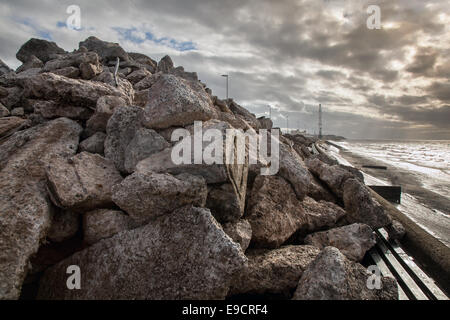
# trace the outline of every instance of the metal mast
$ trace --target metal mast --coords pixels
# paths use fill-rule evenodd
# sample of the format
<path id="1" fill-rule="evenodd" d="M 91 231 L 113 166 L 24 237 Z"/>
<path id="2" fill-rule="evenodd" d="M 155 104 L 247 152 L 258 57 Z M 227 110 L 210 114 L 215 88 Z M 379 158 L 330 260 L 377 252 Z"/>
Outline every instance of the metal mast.
<path id="1" fill-rule="evenodd" d="M 323 138 L 322 137 L 322 108 L 320 103 L 319 106 L 319 124 L 318 122 L 319 126 L 319 139 Z"/>

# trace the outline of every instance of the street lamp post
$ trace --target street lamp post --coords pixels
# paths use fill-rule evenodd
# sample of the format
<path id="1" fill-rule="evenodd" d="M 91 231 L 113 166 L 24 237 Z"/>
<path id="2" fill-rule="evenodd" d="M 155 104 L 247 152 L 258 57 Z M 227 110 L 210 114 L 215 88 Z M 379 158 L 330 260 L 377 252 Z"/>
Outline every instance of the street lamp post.
<path id="1" fill-rule="evenodd" d="M 225 74 L 221 76 L 226 78 L 226 98 L 228 101 L 229 95 L 229 85 L 228 80 L 229 82 L 229 76 L 228 74 Z"/>

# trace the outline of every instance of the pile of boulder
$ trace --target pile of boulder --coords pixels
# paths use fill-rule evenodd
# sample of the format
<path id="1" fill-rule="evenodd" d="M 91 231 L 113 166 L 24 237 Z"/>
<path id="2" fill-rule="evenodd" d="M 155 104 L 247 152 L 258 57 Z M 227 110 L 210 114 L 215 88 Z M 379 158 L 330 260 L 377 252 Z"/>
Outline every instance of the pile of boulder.
<path id="1" fill-rule="evenodd" d="M 397 299 L 396 281 L 382 276 L 380 288 L 370 289 L 366 284 L 371 275 L 361 263 L 366 253 L 377 242 L 373 230 L 391 225 L 392 221 L 365 186 L 363 177 L 357 170 L 339 165 L 325 156 L 311 154 L 312 140 L 300 135 L 279 135 L 279 169 L 276 175 L 261 175 L 260 169 L 268 163 L 251 164 L 246 156 L 244 163 L 218 164 L 174 164 L 171 155 L 178 142 L 170 139 L 175 129 L 184 128 L 192 132 L 194 121 L 203 121 L 203 128 L 212 128 L 224 132 L 231 128 L 254 131 L 275 130 L 270 119 L 257 117 L 231 99 L 219 100 L 195 74 L 175 66 L 168 55 L 158 62 L 143 54 L 127 52 L 118 44 L 89 37 L 74 52 L 67 52 L 52 42 L 32 38 L 20 48 L 16 56 L 23 64 L 15 71 L 0 62 L 0 299 L 36 298 L 41 299 L 219 299 L 254 296 L 262 298 L 305 299 Z M 79 289 L 68 286 L 69 266 L 79 266 L 82 281 Z"/>

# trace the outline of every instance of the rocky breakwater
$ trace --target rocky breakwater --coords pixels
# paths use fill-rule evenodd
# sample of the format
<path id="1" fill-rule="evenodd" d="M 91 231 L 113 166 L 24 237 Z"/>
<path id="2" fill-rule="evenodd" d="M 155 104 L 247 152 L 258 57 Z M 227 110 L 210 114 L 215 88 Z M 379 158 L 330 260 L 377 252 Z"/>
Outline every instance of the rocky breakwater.
<path id="1" fill-rule="evenodd" d="M 394 280 L 382 277 L 380 289 L 367 289 L 366 282 L 370 275 L 360 263 L 366 252 L 376 243 L 372 229 L 392 224 L 390 218 L 371 196 L 358 173 L 309 153 L 311 141 L 301 136 L 275 135 L 270 119 L 258 118 L 231 99 L 221 101 L 192 73 L 175 66 L 168 55 L 158 62 L 143 54 L 127 52 L 117 44 L 89 37 L 74 52 L 68 52 L 45 40 L 31 39 L 20 48 L 17 58 L 24 63 L 15 72 L 2 63 L 0 77 L 0 299 L 19 299 L 29 287 L 38 289 L 25 294 L 40 299 L 220 299 L 252 295 L 290 299 L 397 299 L 397 288 Z M 233 129 L 269 136 L 271 155 L 270 161 L 252 161 L 255 155 L 250 142 L 240 149 L 237 139 L 226 140 L 227 133 Z M 211 138 L 196 140 L 198 120 L 204 129 L 216 134 L 215 147 L 225 147 L 226 152 L 211 151 Z M 81 277 L 75 288 L 68 286 L 71 267 L 76 266 Z M 210 153 L 216 162 L 197 157 L 195 150 L 203 154 Z M 117 57 L 120 63 L 117 79 L 113 74 Z M 181 151 L 184 161 L 174 161 L 173 156 Z M 194 153 L 185 153 L 187 145 L 194 146 Z M 265 170 L 276 163 L 276 171 Z M 241 162 L 236 155 L 243 150 Z"/>

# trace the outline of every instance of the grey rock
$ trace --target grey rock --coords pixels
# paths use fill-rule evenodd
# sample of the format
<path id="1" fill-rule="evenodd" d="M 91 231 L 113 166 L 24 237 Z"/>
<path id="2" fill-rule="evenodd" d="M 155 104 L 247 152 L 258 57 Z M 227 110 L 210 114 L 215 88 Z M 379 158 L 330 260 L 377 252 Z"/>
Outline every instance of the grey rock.
<path id="1" fill-rule="evenodd" d="M 331 229 L 327 231 L 319 232 L 308 235 L 305 239 L 305 243 L 322 249 L 328 246 L 336 247 L 349 259 L 355 261 L 361 261 L 368 250 L 372 248 L 376 243 L 376 237 L 372 229 L 368 225 L 357 223 L 348 225 L 342 227 Z"/>
<path id="2" fill-rule="evenodd" d="M 392 224 L 387 226 L 386 229 L 387 232 L 390 240 L 400 240 L 405 236 L 406 232 L 406 231 L 403 225 L 398 221 L 393 219 L 392 222 Z"/>
<path id="3" fill-rule="evenodd" d="M 83 215 L 83 222 L 84 240 L 87 244 L 91 245 L 103 239 L 109 238 L 118 233 L 123 231 L 130 230 L 134 227 L 137 227 L 136 223 L 128 216 L 123 212 L 118 210 L 104 209 L 100 209 L 87 212 Z"/>
<path id="4" fill-rule="evenodd" d="M 256 118 L 260 124 L 260 128 L 263 129 L 271 129 L 273 127 L 273 123 L 271 119 L 263 116 L 263 117 Z"/>
<path id="5" fill-rule="evenodd" d="M 176 176 L 151 172 L 141 173 L 136 172 L 126 178 L 121 183 L 113 186 L 113 200 L 120 208 L 128 213 L 135 221 L 144 222 L 155 217 L 167 214 L 180 207 L 191 204 L 195 206 L 203 207 L 206 201 L 207 191 L 205 180 L 201 177 L 185 174 L 180 174 Z"/>
<path id="6" fill-rule="evenodd" d="M 106 138 L 106 134 L 102 132 L 98 132 L 83 141 L 82 141 L 79 146 L 81 152 L 85 151 L 91 153 L 96 153 L 102 155 L 104 152 L 104 142 Z"/>
<path id="7" fill-rule="evenodd" d="M 147 75 L 139 81 L 133 85 L 133 87 L 136 91 L 140 91 L 145 90 L 150 88 L 157 82 L 161 75 L 161 73 L 157 73 L 155 74 Z"/>
<path id="8" fill-rule="evenodd" d="M 99 74 L 103 71 L 101 67 L 101 66 L 90 63 L 82 62 L 79 66 L 80 73 L 82 78 L 86 80 L 89 80 L 93 78 Z"/>
<path id="9" fill-rule="evenodd" d="M 2 117 L 6 117 L 10 115 L 10 111 L 0 102 L 0 118 Z"/>
<path id="10" fill-rule="evenodd" d="M 238 244 L 236 244 L 226 235 L 207 209 L 184 207 L 167 216 L 163 216 L 140 228 L 118 234 L 110 238 L 103 240 L 48 269 L 41 280 L 38 295 L 39 299 L 189 299 L 224 299 L 228 291 L 232 278 L 244 268 L 246 260 Z M 68 265 L 78 265 L 83 273 L 80 290 L 68 290 L 66 286 L 67 275 L 66 270 Z"/>
<path id="11" fill-rule="evenodd" d="M 79 214 L 74 212 L 68 211 L 59 211 L 54 214 L 49 232 L 48 233 L 47 238 L 54 242 L 61 242 L 69 239 L 73 237 L 77 232 L 79 228 Z"/>
<path id="12" fill-rule="evenodd" d="M 51 224 L 52 207 L 48 200 L 45 184 L 45 174 L 44 165 L 51 159 L 57 156 L 68 157 L 76 152 L 81 127 L 70 119 L 61 118 L 42 125 L 18 132 L 11 136 L 0 145 L 0 266 L 0 299 L 17 299 L 20 295 L 22 283 L 26 275 L 30 256 L 36 253 Z"/>
<path id="13" fill-rule="evenodd" d="M 41 61 L 46 62 L 51 59 L 52 54 L 58 54 L 65 53 L 65 50 L 57 46 L 55 42 L 52 42 L 41 39 L 32 38 L 22 45 L 18 52 L 17 51 L 16 57 L 20 62 L 26 63 L 34 56 L 41 60 Z"/>
<path id="14" fill-rule="evenodd" d="M 111 86 L 99 82 L 82 80 L 71 79 L 50 73 L 43 73 L 31 77 L 24 80 L 25 96 L 29 98 L 40 98 L 50 100 L 64 101 L 68 103 L 83 107 L 95 108 L 98 99 L 102 96 L 108 95 L 117 96 L 127 99 L 129 98 L 123 94 L 123 92 Z"/>
<path id="15" fill-rule="evenodd" d="M 24 109 L 25 108 L 17 107 L 19 108 L 15 108 L 11 110 L 11 116 L 17 116 L 19 117 L 24 115 L 25 114 Z"/>
<path id="16" fill-rule="evenodd" d="M 215 117 L 216 113 L 209 96 L 203 88 L 198 82 L 188 81 L 169 74 L 163 74 L 150 89 L 149 94 L 149 100 L 145 108 L 144 119 L 144 125 L 149 128 L 155 129 L 162 129 L 174 126 L 182 126 L 192 124 L 195 120 L 200 121 L 206 121 Z"/>
<path id="17" fill-rule="evenodd" d="M 23 63 L 20 67 L 17 68 L 16 72 L 19 73 L 27 70 L 33 68 L 41 68 L 45 65 L 44 64 L 40 59 L 33 55 L 32 55 L 27 62 Z"/>
<path id="18" fill-rule="evenodd" d="M 118 56 L 120 60 L 125 61 L 129 60 L 128 54 L 121 48 L 119 44 L 110 42 L 103 41 L 93 36 L 92 36 L 79 43 L 79 47 L 85 47 L 90 51 L 94 51 L 98 54 L 102 61 L 106 62 L 111 60 L 115 61 Z"/>
<path id="19" fill-rule="evenodd" d="M 381 277 L 381 289 L 369 289 L 367 286 L 367 281 L 371 274 L 364 267 L 357 263 L 348 260 L 337 248 L 331 247 L 326 247 L 306 269 L 302 274 L 293 298 L 295 300 L 393 300 L 398 299 L 398 291 L 396 282 L 393 278 Z"/>
<path id="20" fill-rule="evenodd" d="M 384 209 L 371 195 L 370 191 L 357 179 L 347 179 L 343 187 L 343 197 L 346 213 L 347 211 L 347 220 L 350 222 L 356 222 L 365 223 L 375 230 L 382 227 L 390 225 L 392 221 Z"/>
<path id="21" fill-rule="evenodd" d="M 4 118 L 0 118 L 0 137 L 4 137 L 8 136 L 17 131 L 18 131 L 23 128 L 27 125 L 27 121 L 24 119 L 17 117 L 2 117 Z"/>
<path id="22" fill-rule="evenodd" d="M 125 152 L 124 167 L 126 172 L 133 172 L 138 162 L 148 157 L 153 154 L 161 151 L 164 149 L 169 147 L 170 145 L 166 140 L 155 131 L 151 129 L 143 128 L 139 128 L 136 132 L 133 138 L 125 148 Z"/>
<path id="23" fill-rule="evenodd" d="M 240 244 L 243 252 L 246 251 L 250 243 L 252 235 L 252 231 L 250 223 L 246 219 L 242 219 L 235 222 L 227 223 L 223 225 L 223 229 L 228 236 L 235 242 Z"/>
<path id="24" fill-rule="evenodd" d="M 99 131 L 106 132 L 107 124 L 110 118 L 113 114 L 115 109 L 119 107 L 124 107 L 127 105 L 127 101 L 124 98 L 116 96 L 102 96 L 97 100 L 95 114 L 87 121 L 86 126 L 87 128 L 95 132 Z"/>
<path id="25" fill-rule="evenodd" d="M 59 69 L 58 69 L 51 71 L 53 73 L 57 75 L 63 76 L 69 78 L 75 79 L 79 77 L 80 73 L 80 70 L 76 67 L 69 66 L 71 67 L 67 67 Z"/>
<path id="26" fill-rule="evenodd" d="M 292 296 L 292 292 L 297 286 L 299 280 L 307 266 L 315 259 L 320 252 L 320 250 L 312 246 L 305 245 L 299 246 L 290 246 L 292 245 L 273 250 L 261 249 L 249 249 L 246 255 L 248 259 L 248 266 L 241 272 L 237 275 L 232 284 L 229 295 L 244 294 L 267 294 L 277 295 L 280 297 L 289 298 Z"/>
<path id="27" fill-rule="evenodd" d="M 92 116 L 93 112 L 91 109 L 83 107 L 76 106 L 76 104 L 69 104 L 62 102 L 55 101 L 49 100 L 40 100 L 28 99 L 30 102 L 35 113 L 43 116 L 44 118 L 49 119 L 60 117 L 65 117 L 76 120 L 84 120 L 88 119 Z"/>
<path id="28" fill-rule="evenodd" d="M 208 187 L 208 195 L 206 205 L 211 211 L 213 215 L 219 222 L 223 223 L 230 222 L 234 222 L 240 219 L 244 213 L 245 203 L 245 195 L 238 192 L 232 183 L 226 183 L 219 185 L 212 185 Z M 246 189 L 245 185 L 243 189 Z"/>
<path id="29" fill-rule="evenodd" d="M 111 162 L 97 154 L 93 154 L 86 152 L 82 152 L 71 158 L 67 159 L 56 157 L 50 161 L 46 167 L 46 171 L 48 182 L 48 187 L 52 201 L 59 207 L 72 210 L 92 210 L 100 207 L 107 207 L 113 204 L 111 199 L 112 191 L 112 186 L 121 182 L 122 178 L 119 173 Z"/>
<path id="30" fill-rule="evenodd" d="M 151 72 L 146 69 L 141 69 L 134 71 L 127 75 L 127 80 L 129 80 L 133 85 L 137 83 L 146 77 L 151 75 Z"/>
<path id="31" fill-rule="evenodd" d="M 174 66 L 172 60 L 170 57 L 171 56 L 165 55 L 158 63 L 157 69 L 159 72 L 168 73 L 174 68 Z"/>

